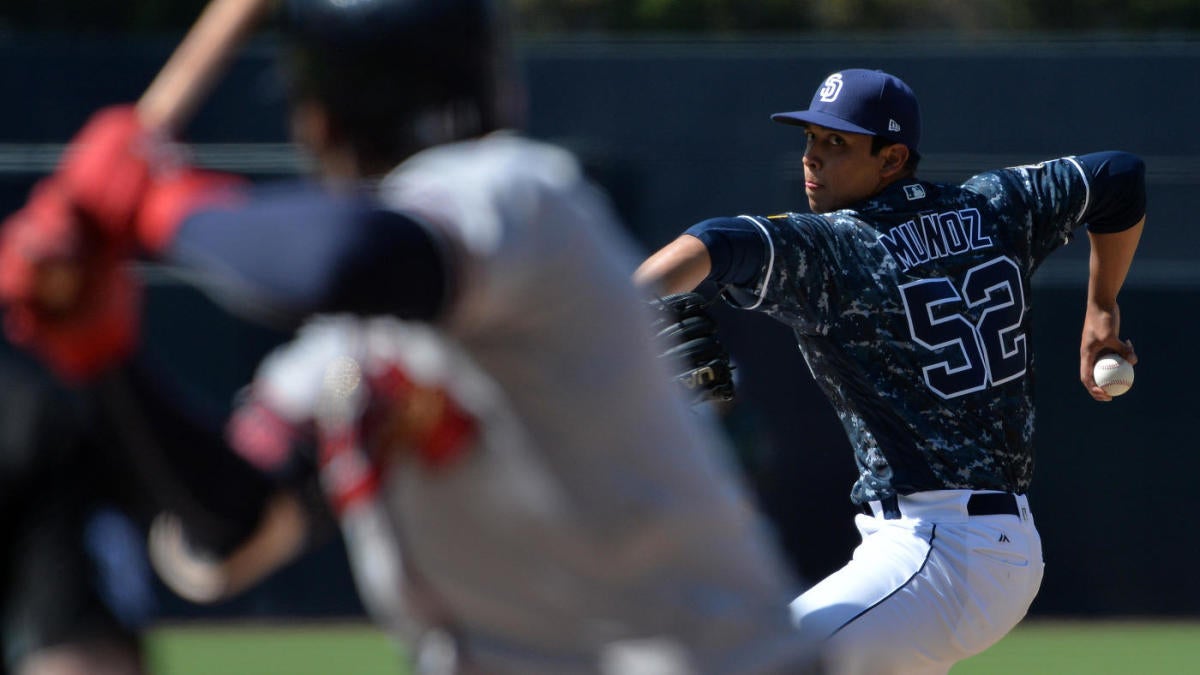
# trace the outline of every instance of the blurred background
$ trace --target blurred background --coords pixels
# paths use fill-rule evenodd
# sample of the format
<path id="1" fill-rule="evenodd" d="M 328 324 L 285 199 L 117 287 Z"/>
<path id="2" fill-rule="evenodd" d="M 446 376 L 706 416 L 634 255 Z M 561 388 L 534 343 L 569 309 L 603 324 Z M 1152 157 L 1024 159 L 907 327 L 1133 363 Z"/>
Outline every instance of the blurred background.
<path id="1" fill-rule="evenodd" d="M 849 67 L 882 68 L 908 81 L 922 102 L 922 179 L 958 182 L 987 169 L 1109 149 L 1137 152 L 1148 164 L 1149 214 L 1142 245 L 1121 298 L 1123 328 L 1141 358 L 1132 391 L 1109 405 L 1093 402 L 1078 383 L 1078 344 L 1085 294 L 1088 247 L 1084 238 L 1056 253 L 1034 279 L 1033 298 L 1038 382 L 1037 465 L 1031 500 L 1044 540 L 1047 564 L 1044 586 L 1031 612 L 1037 617 L 1195 617 L 1200 605 L 1199 545 L 1190 527 L 1198 497 L 1191 389 L 1199 374 L 1190 346 L 1200 327 L 1200 235 L 1190 207 L 1200 194 L 1200 3 L 1190 0 L 833 0 L 516 0 L 519 46 L 530 97 L 528 133 L 574 149 L 647 252 L 707 216 L 804 210 L 801 133 L 769 122 L 769 113 L 802 108 L 827 73 Z M 38 0 L 1 0 L 0 25 L 0 214 L 17 209 L 33 182 L 53 168 L 63 144 L 98 105 L 135 100 L 205 4 L 200 0 Z M 723 335 L 739 367 L 740 397 L 725 418 L 747 478 L 799 574 L 815 581 L 844 563 L 856 542 L 848 496 L 854 473 L 851 453 L 831 409 L 814 385 L 787 329 L 762 316 L 718 307 Z M 305 170 L 286 137 L 284 106 L 267 28 L 241 55 L 186 132 L 200 163 L 267 181 Z M 228 316 L 187 285 L 152 276 L 147 343 L 169 367 L 188 373 L 195 398 L 219 410 L 278 336 Z M 230 604 L 199 609 L 158 588 L 162 617 L 354 617 L 360 612 L 339 546 L 331 545 Z"/>

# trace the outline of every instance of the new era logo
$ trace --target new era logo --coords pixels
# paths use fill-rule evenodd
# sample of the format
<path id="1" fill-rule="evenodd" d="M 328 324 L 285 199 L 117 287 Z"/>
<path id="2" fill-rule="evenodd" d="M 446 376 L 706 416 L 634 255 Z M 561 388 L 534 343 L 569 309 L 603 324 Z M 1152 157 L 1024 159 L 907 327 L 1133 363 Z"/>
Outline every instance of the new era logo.
<path id="1" fill-rule="evenodd" d="M 901 132 L 901 127 L 899 123 L 893 119 L 889 119 L 888 124 L 888 130 L 891 132 Z"/>

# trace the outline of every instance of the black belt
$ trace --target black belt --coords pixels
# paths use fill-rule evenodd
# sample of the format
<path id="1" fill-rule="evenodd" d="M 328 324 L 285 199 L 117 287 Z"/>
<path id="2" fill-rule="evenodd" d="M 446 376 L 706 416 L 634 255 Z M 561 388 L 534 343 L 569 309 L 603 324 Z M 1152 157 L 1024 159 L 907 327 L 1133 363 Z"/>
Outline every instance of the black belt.
<path id="1" fill-rule="evenodd" d="M 1016 497 L 1013 493 L 974 493 L 969 498 L 967 504 L 968 516 L 1007 515 L 1020 516 L 1020 513 Z M 897 497 L 891 496 L 880 500 L 884 519 L 895 520 L 902 518 Z M 874 515 L 869 503 L 863 503 L 860 508 L 867 515 Z"/>

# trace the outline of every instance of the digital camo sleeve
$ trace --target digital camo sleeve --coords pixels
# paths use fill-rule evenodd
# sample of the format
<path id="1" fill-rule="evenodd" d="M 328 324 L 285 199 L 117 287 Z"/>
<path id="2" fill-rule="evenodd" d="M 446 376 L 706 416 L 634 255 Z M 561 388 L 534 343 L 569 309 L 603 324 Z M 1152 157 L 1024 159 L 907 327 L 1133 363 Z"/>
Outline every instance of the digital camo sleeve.
<path id="1" fill-rule="evenodd" d="M 851 221 L 842 222 L 837 214 L 823 217 L 805 214 L 784 214 L 772 216 L 744 216 L 744 220 L 761 234 L 765 255 L 757 274 L 747 283 L 732 287 L 728 296 L 741 306 L 762 311 L 805 333 L 823 334 L 833 321 L 834 299 L 841 297 L 840 289 L 847 275 L 865 273 L 864 268 L 856 259 L 857 224 Z"/>
<path id="2" fill-rule="evenodd" d="M 1084 217 L 1091 202 L 1091 179 L 1085 166 L 1076 157 L 1066 157 L 1038 163 L 1007 168 L 982 174 L 969 180 L 963 187 L 983 194 L 1001 217 L 1008 216 L 1014 223 L 1027 225 L 1030 254 L 1035 267 L 1039 264 L 1054 250 L 1070 241 L 1076 228 L 1084 223 Z"/>

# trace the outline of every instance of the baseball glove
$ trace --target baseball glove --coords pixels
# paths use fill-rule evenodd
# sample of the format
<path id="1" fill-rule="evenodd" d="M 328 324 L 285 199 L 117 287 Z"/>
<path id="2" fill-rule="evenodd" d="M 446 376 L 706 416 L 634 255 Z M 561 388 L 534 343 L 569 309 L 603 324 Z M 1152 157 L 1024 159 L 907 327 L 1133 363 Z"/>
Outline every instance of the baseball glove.
<path id="1" fill-rule="evenodd" d="M 693 404 L 711 401 L 727 402 L 733 400 L 735 392 L 732 363 L 728 352 L 716 335 L 717 325 L 707 311 L 709 303 L 700 293 L 690 292 L 670 295 L 650 300 L 650 305 L 655 311 L 653 326 L 661 349 L 660 358 L 671 360 L 672 371 L 678 373 L 674 379 L 685 389 Z"/>

